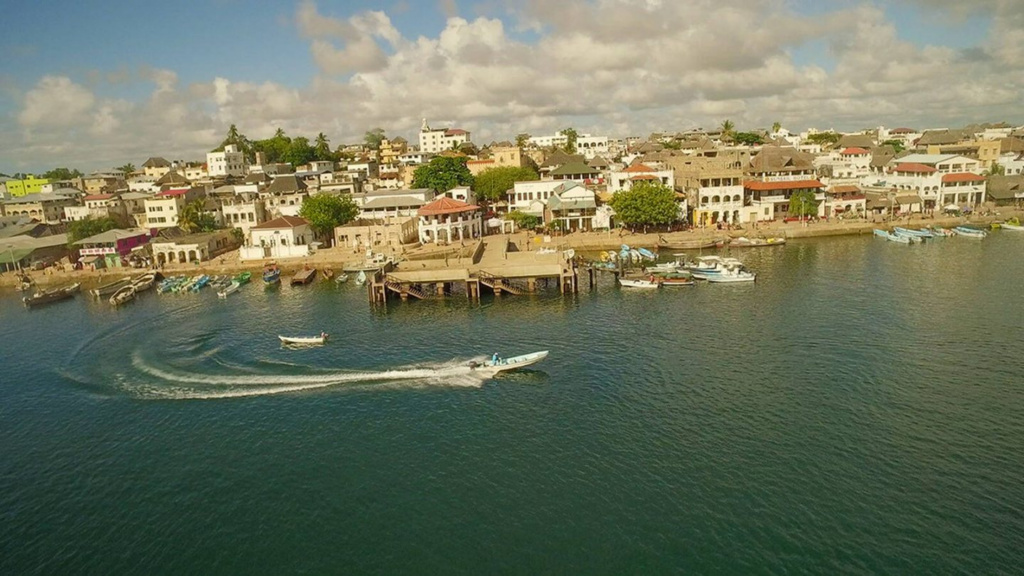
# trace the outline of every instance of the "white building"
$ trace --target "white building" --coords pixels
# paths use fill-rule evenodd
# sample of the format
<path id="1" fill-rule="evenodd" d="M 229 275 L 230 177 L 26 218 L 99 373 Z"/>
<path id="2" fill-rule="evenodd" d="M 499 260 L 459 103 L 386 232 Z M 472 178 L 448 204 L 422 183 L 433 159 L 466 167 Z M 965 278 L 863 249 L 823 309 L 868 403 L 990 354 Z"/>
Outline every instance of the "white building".
<path id="1" fill-rule="evenodd" d="M 446 129 L 431 129 L 428 124 L 426 119 L 423 119 L 421 130 L 419 134 L 419 151 L 422 153 L 439 153 L 453 148 L 470 141 L 470 132 L 458 128 Z"/>
<path id="2" fill-rule="evenodd" d="M 376 190 L 352 195 L 352 199 L 360 210 L 358 218 L 369 220 L 385 220 L 389 219 L 416 216 L 418 210 L 434 198 L 435 192 L 430 189 L 404 189 L 400 190 Z"/>
<path id="3" fill-rule="evenodd" d="M 207 172 L 210 177 L 237 176 L 245 176 L 247 168 L 244 155 L 235 144 L 228 144 L 222 152 L 213 152 L 207 153 Z"/>
<path id="4" fill-rule="evenodd" d="M 443 243 L 479 238 L 482 234 L 483 224 L 481 212 L 479 207 L 442 196 L 429 203 L 418 210 L 419 222 L 418 226 L 420 242 L 424 244 L 436 242 Z"/>
<path id="5" fill-rule="evenodd" d="M 550 198 L 574 183 L 573 182 L 549 180 L 541 181 L 532 181 L 514 182 L 513 189 L 508 195 L 508 204 L 509 211 L 517 211 L 544 219 L 547 202 Z"/>
<path id="6" fill-rule="evenodd" d="M 881 180 L 876 176 L 865 180 L 871 187 L 894 189 L 898 192 L 915 193 L 922 199 L 922 209 L 930 210 L 956 206 L 975 205 L 985 201 L 986 183 L 982 176 L 983 166 L 979 160 L 957 155 L 927 154 L 912 154 L 891 161 L 886 173 Z"/>
<path id="7" fill-rule="evenodd" d="M 673 190 L 675 184 L 674 171 L 670 169 L 658 170 L 646 164 L 639 163 L 628 167 L 621 171 L 611 172 L 608 184 L 608 191 L 614 193 L 631 189 L 636 182 L 653 182 L 662 184 Z"/>
<path id="8" fill-rule="evenodd" d="M 176 190 L 169 190 L 159 193 L 144 201 L 147 228 L 170 228 L 178 225 L 180 211 L 188 202 L 199 197 L 195 194 L 190 194 L 191 189 L 178 189 Z"/>
<path id="9" fill-rule="evenodd" d="M 313 232 L 308 221 L 302 218 L 287 216 L 282 216 L 251 228 L 249 242 L 240 249 L 239 256 L 240 260 L 248 260 L 272 258 L 289 258 L 304 257 L 310 254 L 309 244 L 314 238 Z"/>
<path id="10" fill-rule="evenodd" d="M 609 137 L 605 136 L 594 136 L 590 134 L 580 134 L 576 140 L 576 153 L 581 154 L 589 160 L 597 156 L 605 156 L 609 155 L 610 149 Z M 568 137 L 560 132 L 549 136 L 534 136 L 529 138 L 528 143 L 536 147 L 543 148 L 555 147 L 563 148 L 568 144 Z"/>
<path id="11" fill-rule="evenodd" d="M 266 213 L 264 201 L 253 194 L 245 194 L 226 199 L 222 203 L 221 208 L 225 224 L 231 227 L 240 229 L 247 238 L 252 228 L 266 221 Z"/>

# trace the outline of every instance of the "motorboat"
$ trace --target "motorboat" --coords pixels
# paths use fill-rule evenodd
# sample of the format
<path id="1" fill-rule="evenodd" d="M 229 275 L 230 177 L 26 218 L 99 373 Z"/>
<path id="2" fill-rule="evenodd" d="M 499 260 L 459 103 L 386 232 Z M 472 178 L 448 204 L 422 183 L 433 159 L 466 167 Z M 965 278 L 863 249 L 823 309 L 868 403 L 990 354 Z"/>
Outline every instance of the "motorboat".
<path id="1" fill-rule="evenodd" d="M 964 226 L 959 226 L 953 229 L 961 236 L 964 236 L 969 238 L 984 239 L 988 234 L 986 231 L 975 228 Z"/>
<path id="2" fill-rule="evenodd" d="M 198 292 L 208 284 L 210 280 L 209 276 L 204 274 L 200 276 L 198 280 L 190 287 L 190 291 L 194 292 Z"/>
<path id="3" fill-rule="evenodd" d="M 124 304 L 134 299 L 136 295 L 136 290 L 134 286 L 129 284 L 120 289 L 111 296 L 109 300 L 110 304 L 116 307 Z"/>
<path id="4" fill-rule="evenodd" d="M 630 279 L 620 278 L 619 283 L 622 287 L 646 289 L 655 289 L 661 287 L 659 282 L 647 279 Z"/>
<path id="5" fill-rule="evenodd" d="M 899 238 L 904 238 L 910 241 L 910 243 L 919 243 L 924 241 L 923 237 L 916 235 L 905 229 L 894 229 L 893 235 Z"/>
<path id="6" fill-rule="evenodd" d="M 1013 218 L 1005 222 L 1001 223 L 1001 229 L 1013 231 L 1024 231 L 1024 226 L 1021 225 L 1019 219 Z"/>
<path id="7" fill-rule="evenodd" d="M 367 280 L 367 276 L 365 272 L 365 271 L 360 270 L 359 273 L 356 278 L 355 281 L 357 285 L 364 285 Z"/>
<path id="8" fill-rule="evenodd" d="M 730 241 L 729 246 L 737 248 L 760 247 L 766 247 L 783 245 L 787 242 L 785 238 L 753 238 L 739 237 Z"/>
<path id="9" fill-rule="evenodd" d="M 667 273 L 676 272 L 680 266 L 678 262 L 669 262 L 667 263 L 662 263 L 645 267 L 648 272 L 662 273 Z"/>
<path id="10" fill-rule="evenodd" d="M 662 286 L 667 288 L 670 287 L 688 287 L 697 285 L 692 278 L 680 277 L 673 277 L 671 278 L 664 278 L 660 281 Z"/>
<path id="11" fill-rule="evenodd" d="M 336 284 L 340 284 L 345 283 L 349 279 L 349 275 L 347 273 L 343 273 L 337 276 L 336 275 L 335 282 Z"/>
<path id="12" fill-rule="evenodd" d="M 549 351 L 541 351 L 508 358 L 497 358 L 484 362 L 470 361 L 469 366 L 474 372 L 492 377 L 499 373 L 509 371 L 521 369 L 539 362 L 548 356 Z"/>
<path id="13" fill-rule="evenodd" d="M 275 264 L 269 264 L 264 268 L 262 277 L 265 284 L 274 284 L 280 282 L 281 268 Z"/>
<path id="14" fill-rule="evenodd" d="M 711 283 L 727 283 L 754 282 L 756 279 L 756 274 L 751 272 L 739 269 L 730 269 L 717 274 L 708 275 L 705 279 Z"/>
<path id="15" fill-rule="evenodd" d="M 645 248 L 637 248 L 637 251 L 643 259 L 653 261 L 657 259 L 656 254 Z"/>
<path id="16" fill-rule="evenodd" d="M 891 233 L 887 231 L 879 229 L 874 229 L 873 233 L 875 236 L 883 238 L 890 241 L 905 244 L 910 244 L 912 241 L 909 236 L 903 236 Z"/>
<path id="17" fill-rule="evenodd" d="M 279 335 L 279 338 L 282 344 L 289 345 L 321 345 L 327 342 L 329 338 L 329 334 L 322 332 L 318 336 L 306 337 L 288 337 Z"/>
<path id="18" fill-rule="evenodd" d="M 236 281 L 232 281 L 228 286 L 217 292 L 218 298 L 226 298 L 239 290 L 241 284 Z"/>
<path id="19" fill-rule="evenodd" d="M 80 290 L 80 283 L 75 283 L 65 287 L 37 292 L 31 296 L 23 297 L 23 303 L 30 308 L 45 305 L 50 303 L 72 298 Z"/>
<path id="20" fill-rule="evenodd" d="M 925 229 L 918 229 L 918 230 L 899 227 L 894 227 L 893 232 L 899 235 L 922 238 L 934 238 L 935 234 L 929 230 Z"/>
<path id="21" fill-rule="evenodd" d="M 250 279 L 251 279 L 252 273 L 248 271 L 244 271 L 236 275 L 232 280 L 232 282 L 238 283 L 240 286 L 249 283 Z"/>

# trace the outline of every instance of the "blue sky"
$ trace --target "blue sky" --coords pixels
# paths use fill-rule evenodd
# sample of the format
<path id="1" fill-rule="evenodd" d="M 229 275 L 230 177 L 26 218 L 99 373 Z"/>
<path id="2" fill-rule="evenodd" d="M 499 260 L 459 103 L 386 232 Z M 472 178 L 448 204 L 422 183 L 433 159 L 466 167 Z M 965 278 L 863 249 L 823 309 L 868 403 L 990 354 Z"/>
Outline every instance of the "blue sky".
<path id="1" fill-rule="evenodd" d="M 510 138 L 518 131 L 551 132 L 571 124 L 616 136 L 689 127 L 664 123 L 709 124 L 727 115 L 753 127 L 778 119 L 798 130 L 809 126 L 846 128 L 890 122 L 945 125 L 954 121 L 1021 121 L 1010 114 L 1022 103 L 1018 85 L 1004 83 L 992 94 L 975 94 L 987 72 L 977 65 L 962 70 L 957 101 L 970 108 L 951 115 L 947 101 L 937 97 L 934 107 L 902 104 L 906 92 L 929 86 L 916 69 L 925 68 L 943 83 L 942 71 L 966 49 L 975 61 L 992 61 L 992 75 L 1023 41 L 1012 30 L 1022 12 L 1008 0 L 978 0 L 969 13 L 953 0 L 875 1 L 838 0 L 694 1 L 623 0 L 497 1 L 434 0 L 263 2 L 216 0 L 144 4 L 124 0 L 92 1 L 13 2 L 4 11 L 4 34 L 0 39 L 0 130 L 9 135 L 0 145 L 0 173 L 80 162 L 97 168 L 142 145 L 195 156 L 232 121 L 256 136 L 278 125 L 298 134 L 325 130 L 335 143 L 356 139 L 365 129 L 381 124 L 392 133 L 413 136 L 422 116 L 471 128 L 483 140 Z M 156 94 L 155 71 L 175 79 Z M 165 115 L 163 132 L 152 127 L 154 114 L 175 108 Z M 83 141 L 96 144 L 93 155 L 80 150 Z M 298 24 L 303 8 L 313 24 Z M 149 114 L 151 122 L 141 127 L 139 117 Z M 574 89 L 591 95 L 572 98 Z"/>

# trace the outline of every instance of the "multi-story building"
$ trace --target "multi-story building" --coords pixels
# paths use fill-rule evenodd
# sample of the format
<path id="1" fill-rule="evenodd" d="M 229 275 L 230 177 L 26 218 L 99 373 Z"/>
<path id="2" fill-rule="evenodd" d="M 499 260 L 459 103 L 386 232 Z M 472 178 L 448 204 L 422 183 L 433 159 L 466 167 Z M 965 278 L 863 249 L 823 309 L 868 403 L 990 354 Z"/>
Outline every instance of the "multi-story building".
<path id="1" fill-rule="evenodd" d="M 877 189 L 893 189 L 904 194 L 911 193 L 920 195 L 922 208 L 926 211 L 948 207 L 959 207 L 979 204 L 985 200 L 985 179 L 981 175 L 984 169 L 981 160 L 958 155 L 911 154 L 891 161 L 884 175 L 870 178 L 867 182 Z"/>
<path id="2" fill-rule="evenodd" d="M 152 157 L 142 164 L 145 176 L 153 179 L 154 181 L 160 178 L 170 171 L 172 167 L 171 163 L 162 157 Z"/>
<path id="3" fill-rule="evenodd" d="M 210 177 L 215 177 L 236 176 L 240 177 L 245 176 L 247 167 L 244 155 L 235 144 L 230 144 L 225 146 L 223 151 L 207 153 L 207 171 Z"/>
<path id="4" fill-rule="evenodd" d="M 179 225 L 179 219 L 182 208 L 192 201 L 205 198 L 206 194 L 204 188 L 186 188 L 184 189 L 175 189 L 163 191 L 144 201 L 148 228 L 171 228 Z"/>
<path id="5" fill-rule="evenodd" d="M 576 153 L 583 155 L 586 159 L 590 159 L 596 156 L 605 156 L 609 154 L 610 150 L 609 138 L 606 136 L 594 136 L 590 134 L 582 134 L 577 136 L 575 144 L 576 149 Z M 548 148 L 552 147 L 563 148 L 568 145 L 568 137 L 560 132 L 555 134 L 546 136 L 531 136 L 528 141 L 530 145 L 540 148 Z"/>
<path id="6" fill-rule="evenodd" d="M 397 163 L 400 156 L 408 151 L 408 141 L 401 137 L 397 137 L 393 139 L 385 139 L 381 141 L 379 152 L 379 160 L 381 165 L 389 166 Z"/>
<path id="7" fill-rule="evenodd" d="M 127 185 L 121 173 L 103 173 L 95 172 L 82 178 L 82 182 L 85 192 L 90 195 L 104 194 L 108 194 L 116 192 L 120 190 L 127 189 Z"/>
<path id="8" fill-rule="evenodd" d="M 430 189 L 404 189 L 400 190 L 376 190 L 353 195 L 352 199 L 360 209 L 359 218 L 369 220 L 384 220 L 417 216 L 417 210 L 431 201 L 435 196 L 435 192 Z"/>
<path id="9" fill-rule="evenodd" d="M 20 179 L 9 179 L 4 184 L 6 188 L 7 195 L 14 198 L 42 192 L 42 187 L 50 181 L 44 178 L 38 178 L 29 174 L 26 178 Z"/>
<path id="10" fill-rule="evenodd" d="M 456 128 L 446 129 L 431 129 L 428 124 L 426 119 L 423 119 L 421 130 L 419 134 L 419 151 L 423 153 L 432 153 L 434 154 L 460 146 L 462 144 L 470 142 L 470 132 L 465 130 Z"/>
<path id="11" fill-rule="evenodd" d="M 824 184 L 817 179 L 812 156 L 790 147 L 772 146 L 765 146 L 756 155 L 752 157 L 745 170 L 744 197 L 749 198 L 750 212 L 756 215 L 756 220 L 768 220 L 783 219 L 788 216 L 791 197 L 797 193 L 812 192 L 818 204 L 818 216 L 824 216 L 825 201 Z"/>
<path id="12" fill-rule="evenodd" d="M 79 205 L 79 199 L 73 195 L 55 192 L 45 194 L 39 193 L 17 196 L 4 201 L 4 214 L 8 216 L 27 216 L 48 224 L 57 224 L 65 220 L 64 208 Z"/>
<path id="13" fill-rule="evenodd" d="M 257 194 L 245 193 L 223 199 L 221 205 L 224 223 L 228 226 L 242 230 L 243 234 L 248 238 L 251 228 L 266 221 L 266 211 L 264 202 Z"/>
<path id="14" fill-rule="evenodd" d="M 117 194 L 97 194 L 95 195 L 87 195 L 83 198 L 84 204 L 79 206 L 68 206 L 64 208 L 65 219 L 69 221 L 77 221 L 89 218 L 97 219 L 102 218 L 113 218 L 119 222 L 124 222 L 127 218 L 127 213 L 125 205 Z"/>
<path id="15" fill-rule="evenodd" d="M 644 163 L 637 163 L 618 171 L 611 172 L 608 183 L 608 191 L 613 194 L 622 191 L 630 190 L 635 183 L 642 182 L 652 182 L 662 184 L 674 189 L 675 183 L 674 171 L 670 169 L 657 169 Z"/>

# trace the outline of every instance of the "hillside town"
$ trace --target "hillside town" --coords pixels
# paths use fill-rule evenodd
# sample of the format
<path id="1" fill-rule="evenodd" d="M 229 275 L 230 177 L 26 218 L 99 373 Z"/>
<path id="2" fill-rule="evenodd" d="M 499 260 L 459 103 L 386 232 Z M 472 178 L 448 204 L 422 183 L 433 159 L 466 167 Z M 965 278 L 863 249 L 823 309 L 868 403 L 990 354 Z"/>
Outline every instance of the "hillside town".
<path id="1" fill-rule="evenodd" d="M 566 235 L 610 230 L 648 223 L 629 221 L 615 212 L 615 197 L 646 187 L 672 191 L 675 205 L 670 221 L 650 222 L 668 229 L 745 229 L 795 219 L 825 221 L 875 221 L 914 215 L 925 217 L 1024 207 L 1024 128 L 1003 124 L 972 125 L 956 129 L 880 128 L 851 133 L 810 130 L 795 134 L 777 124 L 769 130 L 737 132 L 727 120 L 720 128 L 622 138 L 581 134 L 570 128 L 540 137 L 521 133 L 512 140 L 478 146 L 467 129 L 432 126 L 424 120 L 415 142 L 371 131 L 363 143 L 328 148 L 322 134 L 317 143 L 321 152 L 296 159 L 252 147 L 233 127 L 224 143 L 199 161 L 170 160 L 155 155 L 117 169 L 60 179 L 24 174 L 0 177 L 0 270 L 97 269 L 128 267 L 160 267 L 205 262 L 236 250 L 238 261 L 254 263 L 304 258 L 331 246 L 354 254 L 401 253 L 425 246 L 458 243 L 527 228 Z M 303 206 L 319 196 L 343 198 L 355 205 L 352 214 L 327 229 L 304 218 Z M 483 192 L 482 182 L 499 173 L 509 178 L 498 191 Z M 462 175 L 451 180 L 425 178 L 432 166 Z M 102 230 L 82 238 L 83 222 L 106 222 Z"/>

